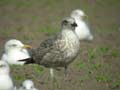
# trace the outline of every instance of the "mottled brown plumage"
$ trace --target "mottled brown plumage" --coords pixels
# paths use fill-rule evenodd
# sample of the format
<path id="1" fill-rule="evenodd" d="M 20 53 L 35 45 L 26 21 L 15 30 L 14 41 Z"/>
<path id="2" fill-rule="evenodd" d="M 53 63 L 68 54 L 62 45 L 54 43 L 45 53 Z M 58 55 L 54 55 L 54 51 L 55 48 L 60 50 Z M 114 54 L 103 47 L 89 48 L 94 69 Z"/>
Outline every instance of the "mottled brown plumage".
<path id="1" fill-rule="evenodd" d="M 80 43 L 78 38 L 75 32 L 74 33 L 75 27 L 78 25 L 74 22 L 76 21 L 72 18 L 70 16 L 69 18 L 65 18 L 62 22 L 62 28 L 61 32 L 60 32 L 54 36 L 49 38 L 41 43 L 39 47 L 33 50 L 32 51 L 32 57 L 34 57 L 30 60 L 26 60 L 27 65 L 29 63 L 34 63 L 42 65 L 46 67 L 52 68 L 63 67 L 67 67 L 75 58 L 78 54 L 79 53 Z"/>

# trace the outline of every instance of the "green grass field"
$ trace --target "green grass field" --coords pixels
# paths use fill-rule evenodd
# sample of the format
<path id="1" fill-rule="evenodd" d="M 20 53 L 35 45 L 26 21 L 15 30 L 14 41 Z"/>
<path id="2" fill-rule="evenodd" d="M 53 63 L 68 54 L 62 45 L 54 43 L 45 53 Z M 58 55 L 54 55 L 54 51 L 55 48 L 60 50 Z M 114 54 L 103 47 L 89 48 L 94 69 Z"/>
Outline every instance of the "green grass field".
<path id="1" fill-rule="evenodd" d="M 2 52 L 4 45 L 5 42 L 10 39 L 15 38 L 20 40 L 24 42 L 25 43 L 30 44 L 34 47 L 37 47 L 40 43 L 43 40 L 56 33 L 60 31 L 61 27 L 60 23 L 62 19 L 70 14 L 72 10 L 77 9 L 81 9 L 85 11 L 85 13 L 89 16 L 85 19 L 89 24 L 91 28 L 94 38 L 93 42 L 90 43 L 82 41 L 81 44 L 81 52 L 80 54 L 73 63 L 69 66 L 70 68 L 70 74 L 71 80 L 68 82 L 64 81 L 64 72 L 63 70 L 55 72 L 57 80 L 57 81 L 54 85 L 54 89 L 49 77 L 49 73 L 48 69 L 42 67 L 37 65 L 15 66 L 11 66 L 11 74 L 16 85 L 20 86 L 21 82 L 26 79 L 32 79 L 39 90 L 120 90 L 120 37 L 119 32 L 120 34 L 120 11 L 119 13 L 120 5 L 120 0 L 58 0 L 4 0 L 0 0 L 0 48 L 1 52 Z"/>

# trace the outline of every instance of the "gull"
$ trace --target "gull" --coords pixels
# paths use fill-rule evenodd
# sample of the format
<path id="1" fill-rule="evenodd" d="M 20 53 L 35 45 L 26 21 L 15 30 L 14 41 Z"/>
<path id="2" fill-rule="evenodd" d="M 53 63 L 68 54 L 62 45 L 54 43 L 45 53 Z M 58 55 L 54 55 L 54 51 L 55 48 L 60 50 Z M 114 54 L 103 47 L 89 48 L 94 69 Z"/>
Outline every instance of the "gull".
<path id="1" fill-rule="evenodd" d="M 79 53 L 80 46 L 80 42 L 78 37 L 75 31 L 75 29 L 77 26 L 77 25 L 74 18 L 70 17 L 65 17 L 67 18 L 63 19 L 62 24 L 61 22 L 62 29 L 59 33 L 51 37 L 50 37 L 42 42 L 40 44 L 38 48 L 34 49 L 30 52 L 32 52 L 32 59 L 26 60 L 27 59 L 23 60 L 19 60 L 20 62 L 22 61 L 26 61 L 26 64 L 34 63 L 37 64 L 42 65 L 48 68 L 50 68 L 50 74 L 53 79 L 54 75 L 53 71 L 54 69 L 58 69 L 59 67 L 63 67 L 65 68 L 65 72 L 67 72 L 67 69 L 68 65 L 74 61 L 76 57 Z"/>
<path id="2" fill-rule="evenodd" d="M 0 90 L 16 90 L 16 88 L 13 83 L 12 79 L 10 75 L 10 69 L 8 63 L 2 60 L 0 60 Z"/>
<path id="3" fill-rule="evenodd" d="M 7 61 L 9 64 L 22 65 L 24 64 L 24 61 L 22 62 L 17 61 L 20 60 L 30 58 L 30 56 L 26 48 L 30 48 L 30 46 L 28 45 L 24 45 L 21 41 L 14 39 L 12 39 L 10 40 L 5 43 L 4 52 L 1 59 Z"/>
<path id="4" fill-rule="evenodd" d="M 37 89 L 36 89 L 32 80 L 27 79 L 27 80 L 24 81 L 21 86 L 18 90 L 39 90 Z"/>
<path id="5" fill-rule="evenodd" d="M 90 41 L 93 40 L 93 35 L 92 35 L 88 26 L 84 20 L 84 18 L 86 15 L 82 10 L 78 9 L 74 10 L 73 10 L 70 15 L 71 17 L 75 19 L 75 21 L 77 24 L 78 25 L 75 29 L 75 31 L 79 38 L 79 40 L 86 40 Z"/>

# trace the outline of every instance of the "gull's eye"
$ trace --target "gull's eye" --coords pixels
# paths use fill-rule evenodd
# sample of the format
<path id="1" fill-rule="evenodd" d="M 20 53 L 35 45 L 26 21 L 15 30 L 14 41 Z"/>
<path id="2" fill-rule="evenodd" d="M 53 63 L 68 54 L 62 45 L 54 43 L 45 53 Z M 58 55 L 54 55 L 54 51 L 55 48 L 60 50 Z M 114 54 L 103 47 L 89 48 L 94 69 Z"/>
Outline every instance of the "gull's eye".
<path id="1" fill-rule="evenodd" d="M 11 46 L 15 47 L 18 45 L 14 44 Z"/>
<path id="2" fill-rule="evenodd" d="M 35 87 L 31 86 L 31 90 L 32 89 Z"/>

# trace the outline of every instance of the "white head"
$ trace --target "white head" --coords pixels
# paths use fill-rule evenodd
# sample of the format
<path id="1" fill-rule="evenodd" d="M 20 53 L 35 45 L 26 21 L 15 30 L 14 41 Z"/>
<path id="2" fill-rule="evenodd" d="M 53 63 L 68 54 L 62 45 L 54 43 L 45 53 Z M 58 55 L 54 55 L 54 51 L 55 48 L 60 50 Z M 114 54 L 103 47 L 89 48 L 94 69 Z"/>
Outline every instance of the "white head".
<path id="1" fill-rule="evenodd" d="M 22 89 L 25 90 L 34 90 L 35 89 L 34 84 L 31 80 L 27 79 L 29 80 L 25 80 L 22 84 Z"/>
<path id="2" fill-rule="evenodd" d="M 8 63 L 2 60 L 0 60 L 0 75 L 5 74 L 9 74 L 10 70 Z"/>
<path id="3" fill-rule="evenodd" d="M 84 12 L 82 10 L 78 9 L 77 9 L 73 11 L 72 12 L 70 16 L 76 19 L 81 19 L 81 20 L 86 16 Z"/>
<path id="4" fill-rule="evenodd" d="M 27 47 L 30 48 L 30 46 L 28 45 L 24 45 L 21 41 L 14 39 L 12 39 L 8 41 L 5 43 L 5 52 L 9 52 L 9 51 L 17 49 L 17 50 L 21 50 L 27 48 Z"/>

